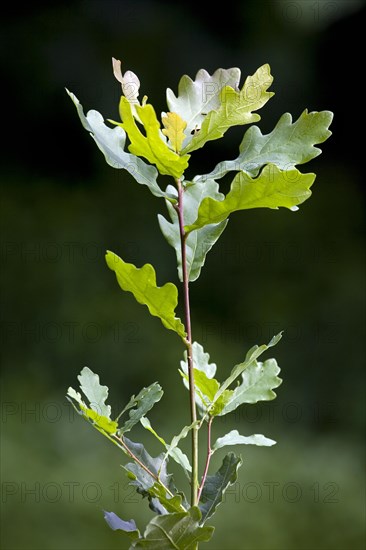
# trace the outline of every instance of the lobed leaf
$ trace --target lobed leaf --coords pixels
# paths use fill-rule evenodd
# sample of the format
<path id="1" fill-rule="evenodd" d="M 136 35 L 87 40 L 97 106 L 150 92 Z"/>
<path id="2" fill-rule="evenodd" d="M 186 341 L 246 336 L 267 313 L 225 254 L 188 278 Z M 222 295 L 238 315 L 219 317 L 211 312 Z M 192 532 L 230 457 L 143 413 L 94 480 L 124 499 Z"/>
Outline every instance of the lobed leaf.
<path id="1" fill-rule="evenodd" d="M 195 550 L 197 543 L 209 541 L 213 535 L 214 527 L 208 526 L 199 526 L 202 518 L 200 511 L 197 507 L 192 507 L 189 511 L 181 513 L 175 513 L 154 517 L 149 523 L 146 528 L 143 540 L 142 538 L 133 543 L 135 548 L 142 548 L 150 550 Z"/>
<path id="2" fill-rule="evenodd" d="M 215 110 L 211 110 L 203 120 L 200 130 L 194 134 L 191 141 L 182 151 L 183 154 L 191 152 L 204 146 L 207 141 L 214 140 L 222 137 L 229 128 L 238 125 L 248 124 L 260 120 L 260 116 L 252 112 L 261 108 L 275 94 L 267 91 L 273 80 L 269 65 L 266 64 L 261 67 L 251 76 L 247 77 L 245 82 L 241 91 L 237 91 L 233 88 L 229 86 L 225 86 L 220 93 L 220 106 Z"/>
<path id="3" fill-rule="evenodd" d="M 225 457 L 220 468 L 216 474 L 208 476 L 205 481 L 199 504 L 199 508 L 202 514 L 202 524 L 213 515 L 218 507 L 222 502 L 224 493 L 230 485 L 236 482 L 238 470 L 242 463 L 242 460 L 233 453 L 228 453 Z"/>
<path id="4" fill-rule="evenodd" d="M 329 111 L 309 112 L 305 110 L 293 124 L 291 114 L 287 113 L 283 114 L 272 132 L 264 136 L 257 126 L 250 127 L 245 134 L 239 148 L 240 153 L 238 157 L 231 161 L 220 162 L 210 174 L 195 179 L 209 180 L 213 178 L 220 178 L 230 171 L 242 171 L 253 177 L 257 176 L 260 169 L 267 164 L 274 164 L 280 169 L 285 171 L 293 168 L 297 165 L 305 163 L 320 155 L 322 150 L 314 146 L 327 140 L 333 132 L 328 130 L 334 115 Z"/>
<path id="5" fill-rule="evenodd" d="M 186 263 L 188 276 L 190 282 L 195 281 L 199 276 L 202 268 L 205 262 L 206 256 L 221 235 L 227 224 L 227 220 L 219 223 L 208 225 L 190 233 L 186 239 Z M 193 183 L 185 181 L 183 208 L 183 216 L 186 224 L 193 223 L 197 217 L 199 205 L 205 197 L 209 197 L 219 200 L 224 199 L 224 195 L 218 192 L 218 185 L 215 181 L 211 180 L 210 181 Z M 168 210 L 172 223 L 168 222 L 162 215 L 158 215 L 160 228 L 168 243 L 174 248 L 176 252 L 178 272 L 179 279 L 183 281 L 181 246 L 181 241 L 178 215 L 176 211 L 169 200 L 166 201 Z M 168 186 L 166 191 L 171 198 L 177 194 L 176 188 Z"/>
<path id="6" fill-rule="evenodd" d="M 189 480 L 190 478 L 190 472 L 192 472 L 192 468 L 188 458 L 181 450 L 180 448 L 175 445 L 172 447 L 172 441 L 170 445 L 166 443 L 164 439 L 160 436 L 157 433 L 152 427 L 150 422 L 147 417 L 142 417 L 140 421 L 144 428 L 151 432 L 163 445 L 168 451 L 169 448 L 169 454 L 183 469 Z"/>
<path id="7" fill-rule="evenodd" d="M 160 453 L 156 458 L 152 458 L 141 443 L 135 443 L 124 436 L 124 440 L 127 446 L 133 453 L 140 463 L 134 462 L 129 463 L 122 467 L 128 472 L 130 480 L 130 485 L 135 486 L 138 493 L 144 497 L 148 497 L 150 508 L 158 514 L 165 514 L 172 510 L 179 511 L 185 511 L 182 501 L 182 495 L 178 494 L 172 481 L 172 476 L 167 473 L 167 462 L 164 453 Z M 140 464 L 143 464 L 151 473 L 150 475 Z"/>
<path id="8" fill-rule="evenodd" d="M 240 385 L 236 387 L 229 399 L 220 413 L 220 415 L 224 415 L 235 410 L 239 406 L 244 403 L 256 403 L 259 401 L 267 401 L 272 400 L 276 397 L 276 393 L 272 390 L 281 385 L 282 380 L 277 376 L 280 370 L 275 359 L 271 358 L 262 363 L 255 360 L 250 362 L 243 370 L 242 375 L 242 381 Z"/>
<path id="9" fill-rule="evenodd" d="M 220 93 L 223 88 L 227 86 L 237 89 L 239 84 L 241 72 L 239 68 L 231 68 L 229 69 L 218 69 L 211 75 L 204 69 L 199 70 L 194 81 L 188 76 L 184 74 L 179 82 L 177 98 L 171 89 L 167 88 L 167 101 L 169 110 L 179 114 L 182 119 L 187 122 L 187 128 L 184 146 L 187 146 L 192 139 L 192 135 L 200 129 L 204 119 L 210 111 L 219 109 L 221 102 L 220 97 Z"/>
<path id="10" fill-rule="evenodd" d="M 108 267 L 115 272 L 118 282 L 121 288 L 126 291 L 131 292 L 139 303 L 147 306 L 151 315 L 158 317 L 166 328 L 174 331 L 184 340 L 186 336 L 185 329 L 180 319 L 175 317 L 175 311 L 178 301 L 178 291 L 176 286 L 172 283 L 167 283 L 161 287 L 156 286 L 156 274 L 154 268 L 149 264 L 145 264 L 142 268 L 138 268 L 131 264 L 125 262 L 113 252 L 107 251 L 106 260 Z"/>
<path id="11" fill-rule="evenodd" d="M 189 155 L 186 154 L 181 156 L 172 151 L 164 140 L 161 131 L 153 106 L 149 104 L 135 106 L 136 111 L 146 132 L 146 136 L 142 133 L 135 122 L 130 102 L 123 96 L 121 96 L 120 107 L 120 113 L 122 121 L 121 125 L 126 132 L 130 140 L 129 151 L 137 156 L 141 156 L 147 159 L 151 163 L 156 165 L 160 174 L 170 175 L 176 178 L 180 178 L 188 165 Z"/>
<path id="12" fill-rule="evenodd" d="M 282 331 L 272 338 L 268 344 L 264 344 L 260 346 L 254 346 L 247 352 L 246 358 L 244 362 L 239 364 L 234 367 L 230 375 L 220 387 L 218 394 L 216 394 L 216 398 L 226 390 L 242 373 L 246 369 L 265 351 L 271 347 L 275 346 L 279 342 L 282 337 Z"/>
<path id="13" fill-rule="evenodd" d="M 249 436 L 243 436 L 239 434 L 237 430 L 232 430 L 224 436 L 220 438 L 218 438 L 212 447 L 213 452 L 225 446 L 229 446 L 241 444 L 249 445 L 266 446 L 271 446 L 277 443 L 273 440 L 268 438 L 260 434 L 256 434 Z"/>
<path id="14" fill-rule="evenodd" d="M 154 196 L 167 198 L 167 194 L 162 191 L 157 183 L 157 179 L 158 173 L 155 167 L 147 164 L 140 158 L 124 151 L 126 138 L 126 134 L 122 127 L 118 126 L 112 129 L 105 125 L 103 117 L 98 111 L 90 110 L 85 117 L 83 108 L 79 101 L 74 94 L 66 90 L 77 110 L 80 119 L 83 126 L 90 134 L 103 154 L 107 163 L 114 168 L 127 170 L 135 179 L 139 184 L 146 185 Z"/>
<path id="15" fill-rule="evenodd" d="M 162 121 L 164 128 L 162 131 L 163 134 L 168 137 L 170 143 L 173 149 L 176 153 L 180 153 L 185 136 L 184 131 L 187 125 L 187 124 L 177 113 L 173 112 L 169 112 L 164 116 L 162 117 Z"/>
<path id="16" fill-rule="evenodd" d="M 74 407 L 76 411 L 83 415 L 85 419 L 92 423 L 92 425 L 105 435 L 117 433 L 118 423 L 110 419 L 111 409 L 105 402 L 108 396 L 108 387 L 99 385 L 99 376 L 91 371 L 88 367 L 84 367 L 78 377 L 80 384 L 80 388 L 88 399 L 89 405 L 84 402 L 80 393 L 69 387 L 67 393 L 67 398 Z M 79 409 L 75 406 L 75 402 L 79 404 Z"/>
<path id="17" fill-rule="evenodd" d="M 198 376 L 197 370 L 204 373 L 208 379 L 213 379 L 217 369 L 216 364 L 209 362 L 210 357 L 208 353 L 204 352 L 202 345 L 197 342 L 193 342 L 192 347 L 192 358 L 196 376 Z M 187 351 L 184 351 L 184 360 L 180 362 L 183 376 L 182 376 L 184 385 L 187 389 L 189 388 L 188 377 L 188 368 Z M 195 397 L 197 405 L 202 412 L 206 411 L 207 407 L 205 401 L 204 395 L 196 383 L 196 390 Z"/>
<path id="18" fill-rule="evenodd" d="M 160 400 L 163 394 L 163 390 L 159 384 L 156 382 L 145 388 L 143 388 L 136 397 L 132 396 L 129 402 L 120 414 L 118 418 L 120 418 L 125 412 L 129 410 L 129 418 L 119 430 L 118 433 L 121 437 L 125 433 L 131 430 L 134 425 L 137 424 L 154 405 L 154 404 Z"/>
<path id="19" fill-rule="evenodd" d="M 110 419 L 111 411 L 111 406 L 104 404 L 108 397 L 108 387 L 100 385 L 99 376 L 91 371 L 88 367 L 84 367 L 78 377 L 80 384 L 80 388 L 88 399 L 89 400 L 91 409 L 104 416 Z"/>
<path id="20" fill-rule="evenodd" d="M 273 164 L 267 164 L 257 178 L 253 178 L 244 172 L 237 173 L 232 183 L 230 190 L 224 200 L 218 201 L 209 197 L 203 199 L 200 205 L 196 222 L 184 228 L 188 232 L 196 230 L 209 224 L 222 222 L 232 213 L 236 211 L 254 208 L 261 208 L 265 207 L 274 209 L 285 207 L 293 210 L 311 196 L 310 188 L 315 181 L 315 174 L 302 174 L 296 169 L 283 171 Z"/>

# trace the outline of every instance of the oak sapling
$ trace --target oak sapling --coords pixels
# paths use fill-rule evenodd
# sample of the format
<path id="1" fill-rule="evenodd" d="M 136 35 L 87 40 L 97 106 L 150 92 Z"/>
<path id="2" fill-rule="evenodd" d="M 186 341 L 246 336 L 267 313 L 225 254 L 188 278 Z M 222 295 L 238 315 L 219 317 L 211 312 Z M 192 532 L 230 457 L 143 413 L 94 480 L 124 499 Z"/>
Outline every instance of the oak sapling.
<path id="1" fill-rule="evenodd" d="M 324 142 L 331 134 L 329 128 L 333 115 L 330 111 L 312 112 L 304 111 L 296 121 L 287 113 L 282 116 L 271 133 L 264 136 L 255 124 L 248 128 L 239 147 L 239 155 L 233 160 L 219 162 L 210 173 L 185 180 L 185 174 L 192 153 L 210 141 L 221 138 L 230 127 L 259 122 L 258 112 L 274 94 L 269 89 L 273 80 L 268 63 L 263 65 L 240 85 L 241 71 L 237 68 L 216 70 L 212 75 L 201 68 L 194 80 L 185 75 L 179 83 L 177 95 L 167 88 L 167 112 L 158 117 L 146 96 L 139 100 L 140 81 L 132 71 L 122 73 L 120 61 L 113 59 L 113 73 L 123 89 L 119 106 L 121 121 L 106 123 L 99 112 L 92 110 L 85 115 L 81 105 L 73 93 L 68 93 L 75 105 L 82 124 L 104 155 L 106 162 L 114 168 L 127 170 L 135 180 L 164 202 L 169 216 L 158 215 L 160 231 L 176 253 L 184 320 L 177 318 L 178 288 L 172 281 L 157 287 L 155 268 L 148 263 L 139 268 L 107 250 L 106 263 L 114 273 L 122 290 L 132 293 L 138 303 L 145 305 L 151 315 L 159 318 L 164 327 L 177 335 L 184 350 L 178 374 L 189 393 L 190 423 L 177 429 L 178 434 L 169 442 L 151 425 L 147 414 L 162 397 L 163 391 L 158 381 L 145 387 L 116 414 L 107 403 L 109 389 L 100 383 L 98 375 L 85 366 L 78 377 L 81 393 L 69 388 L 66 396 L 81 415 L 125 454 L 128 460 L 123 467 L 131 484 L 148 502 L 155 515 L 141 534 L 134 520 L 123 520 L 113 512 L 105 512 L 105 520 L 113 530 L 121 531 L 130 538 L 131 548 L 196 549 L 199 543 L 211 540 L 214 528 L 206 523 L 216 511 L 227 488 L 236 481 L 238 469 L 242 462 L 240 456 L 231 451 L 224 455 L 218 472 L 210 473 L 210 459 L 224 447 L 243 445 L 273 446 L 276 442 L 260 434 L 244 435 L 233 429 L 212 442 L 212 425 L 216 418 L 231 413 L 240 406 L 275 399 L 274 391 L 281 383 L 276 359 L 262 359 L 262 354 L 279 342 L 282 333 L 275 335 L 268 344 L 254 345 L 246 354 L 242 362 L 234 366 L 229 377 L 221 383 L 216 377 L 217 368 L 199 342 L 192 340 L 189 288 L 199 277 L 207 255 L 225 229 L 231 214 L 251 208 L 285 208 L 295 211 L 310 195 L 316 174 L 300 172 L 297 167 L 322 153 L 315 145 Z M 159 440 L 163 451 L 153 458 L 142 444 L 129 439 L 129 432 L 139 423 Z M 183 469 L 190 492 L 189 498 L 176 485 L 168 470 L 171 459 Z M 220 191 L 218 180 L 232 171 L 233 177 L 229 192 L 225 195 Z M 181 439 L 191 437 L 191 452 L 189 458 L 180 448 Z M 198 441 L 202 434 L 204 439 L 200 446 L 204 455 L 204 471 L 199 471 Z M 160 174 L 171 176 L 171 182 L 164 190 L 158 180 Z"/>

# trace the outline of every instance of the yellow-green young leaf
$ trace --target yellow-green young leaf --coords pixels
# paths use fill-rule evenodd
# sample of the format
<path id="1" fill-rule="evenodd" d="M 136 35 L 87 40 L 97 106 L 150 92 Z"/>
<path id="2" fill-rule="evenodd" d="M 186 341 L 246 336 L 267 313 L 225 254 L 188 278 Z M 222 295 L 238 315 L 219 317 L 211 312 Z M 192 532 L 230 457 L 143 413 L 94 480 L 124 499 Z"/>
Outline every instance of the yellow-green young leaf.
<path id="1" fill-rule="evenodd" d="M 162 131 L 164 135 L 168 137 L 169 140 L 172 147 L 176 153 L 179 153 L 182 147 L 182 144 L 185 138 L 184 131 L 188 124 L 176 113 L 172 112 L 167 112 L 166 116 L 162 117 L 162 121 L 164 128 Z"/>
<path id="2" fill-rule="evenodd" d="M 203 370 L 194 369 L 194 378 L 196 391 L 198 391 L 199 396 L 206 407 L 205 412 L 208 412 L 210 416 L 215 416 L 219 415 L 226 405 L 231 399 L 233 392 L 232 390 L 225 390 L 216 401 L 215 397 L 220 387 L 219 382 L 214 378 L 209 378 Z"/>
<path id="3" fill-rule="evenodd" d="M 118 428 L 118 423 L 102 415 L 91 409 L 84 409 L 81 405 L 80 407 L 88 418 L 92 420 L 95 425 L 102 430 L 110 434 L 115 434 Z"/>
<path id="4" fill-rule="evenodd" d="M 131 292 L 139 303 L 147 306 L 151 315 L 158 317 L 166 328 L 174 331 L 185 340 L 186 334 L 184 326 L 180 319 L 175 317 L 175 311 L 178 301 L 178 291 L 176 286 L 172 283 L 167 283 L 159 288 L 156 283 L 156 274 L 154 269 L 150 264 L 146 264 L 139 269 L 132 264 L 125 262 L 113 252 L 107 251 L 106 258 L 107 266 L 116 273 L 117 280 L 121 288 L 126 291 Z"/>
<path id="5" fill-rule="evenodd" d="M 161 134 L 160 125 L 153 107 L 149 104 L 141 105 L 136 105 L 136 111 L 145 129 L 146 136 L 141 132 L 136 123 L 133 116 L 131 105 L 126 97 L 122 96 L 120 103 L 120 113 L 122 121 L 121 125 L 128 135 L 131 143 L 128 147 L 131 153 L 143 157 L 156 166 L 161 174 L 170 175 L 176 178 L 180 178 L 188 165 L 189 155 L 179 156 L 168 147 Z"/>
<path id="6" fill-rule="evenodd" d="M 199 208 L 197 220 L 191 225 L 184 228 L 188 232 L 195 230 L 210 224 L 223 221 L 233 212 L 248 209 L 265 207 L 275 209 L 282 207 L 293 209 L 311 196 L 310 186 L 315 182 L 315 174 L 302 174 L 296 169 L 282 171 L 276 165 L 268 164 L 256 179 L 243 172 L 237 174 L 232 182 L 230 190 L 223 201 L 218 201 L 209 197 L 203 199 Z"/>
<path id="7" fill-rule="evenodd" d="M 193 137 L 189 144 L 183 149 L 182 153 L 188 153 L 200 148 L 208 141 L 221 138 L 230 127 L 247 124 L 259 121 L 261 117 L 253 112 L 261 108 L 275 93 L 266 91 L 272 83 L 273 78 L 270 72 L 270 66 L 266 64 L 261 67 L 251 76 L 247 78 L 241 91 L 237 91 L 230 86 L 226 86 L 222 89 L 220 97 L 221 103 L 220 107 L 216 110 L 210 111 L 204 119 L 201 128 Z"/>

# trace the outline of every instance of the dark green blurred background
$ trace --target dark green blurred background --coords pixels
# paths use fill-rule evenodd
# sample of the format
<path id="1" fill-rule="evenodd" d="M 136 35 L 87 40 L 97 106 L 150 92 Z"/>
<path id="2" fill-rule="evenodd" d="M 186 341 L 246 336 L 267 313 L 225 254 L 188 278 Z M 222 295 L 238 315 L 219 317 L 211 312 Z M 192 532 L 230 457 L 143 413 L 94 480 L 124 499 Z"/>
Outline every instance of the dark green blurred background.
<path id="1" fill-rule="evenodd" d="M 363 184 L 357 164 L 362 154 L 358 132 L 364 101 L 359 75 L 364 27 L 364 1 L 250 1 L 233 4 L 222 2 L 204 9 L 195 2 L 177 4 L 152 1 L 33 2 L 20 9 L 18 3 L 9 4 L 3 16 L 3 89 L 10 96 L 3 104 L 4 157 L 1 190 L 2 321 L 1 326 L 2 377 L 1 456 L 2 463 L 1 546 L 2 550 L 109 550 L 129 547 L 122 534 L 112 532 L 103 521 L 102 510 L 113 510 L 125 519 L 135 517 L 141 529 L 150 515 L 145 502 L 130 491 L 119 465 L 124 459 L 117 450 L 73 414 L 64 396 L 84 364 L 99 373 L 110 389 L 112 407 L 119 411 L 131 394 L 158 379 L 167 392 L 149 417 L 167 440 L 188 420 L 188 398 L 177 372 L 182 350 L 178 339 L 119 288 L 103 257 L 106 247 L 139 265 L 150 261 L 157 268 L 159 284 L 176 280 L 175 255 L 160 234 L 156 217 L 166 206 L 126 174 L 109 167 L 81 125 L 63 87 L 73 90 L 87 110 L 95 107 L 107 118 L 116 118 L 120 90 L 110 70 L 113 55 L 139 75 L 144 92 L 159 112 L 165 109 L 165 88 L 175 89 L 184 72 L 193 77 L 198 69 L 239 66 L 244 77 L 266 62 L 271 65 L 276 95 L 262 111 L 261 131 L 268 133 L 285 110 L 297 118 L 304 108 L 334 111 L 333 137 L 323 145 L 324 153 L 303 170 L 318 173 L 312 198 L 298 212 L 255 210 L 231 216 L 227 230 L 208 258 L 201 278 L 192 287 L 194 338 L 202 343 L 224 377 L 253 344 L 266 343 L 273 334 L 284 328 L 284 338 L 273 352 L 282 368 L 283 383 L 274 402 L 249 407 L 216 426 L 216 436 L 236 427 L 242 434 L 262 433 L 279 441 L 274 449 L 243 447 L 244 468 L 214 520 L 217 531 L 207 548 L 233 550 L 354 550 L 364 548 L 364 399 L 363 352 L 364 323 Z M 219 160 L 235 158 L 243 130 L 238 129 L 194 155 L 191 175 L 212 169 Z M 154 440 L 136 430 L 133 439 L 142 438 L 151 453 L 161 452 Z"/>

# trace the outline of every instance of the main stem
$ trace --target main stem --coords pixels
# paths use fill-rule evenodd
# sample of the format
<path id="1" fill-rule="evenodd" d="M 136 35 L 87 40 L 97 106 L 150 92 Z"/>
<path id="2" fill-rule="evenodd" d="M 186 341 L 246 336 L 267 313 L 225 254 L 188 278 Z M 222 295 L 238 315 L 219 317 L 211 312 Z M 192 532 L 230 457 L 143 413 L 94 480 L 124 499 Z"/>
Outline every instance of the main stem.
<path id="1" fill-rule="evenodd" d="M 184 193 L 181 180 L 176 180 L 178 192 L 178 204 L 176 209 L 178 216 L 180 232 L 183 285 L 185 317 L 185 324 L 187 335 L 186 341 L 188 370 L 191 423 L 197 422 L 197 415 L 195 397 L 194 370 L 192 347 L 192 336 L 189 291 L 189 279 L 187 270 L 186 251 L 186 241 L 187 235 L 184 230 L 184 213 L 183 209 Z M 191 506 L 196 506 L 198 503 L 198 428 L 196 425 L 192 430 L 192 465 L 191 488 Z"/>

